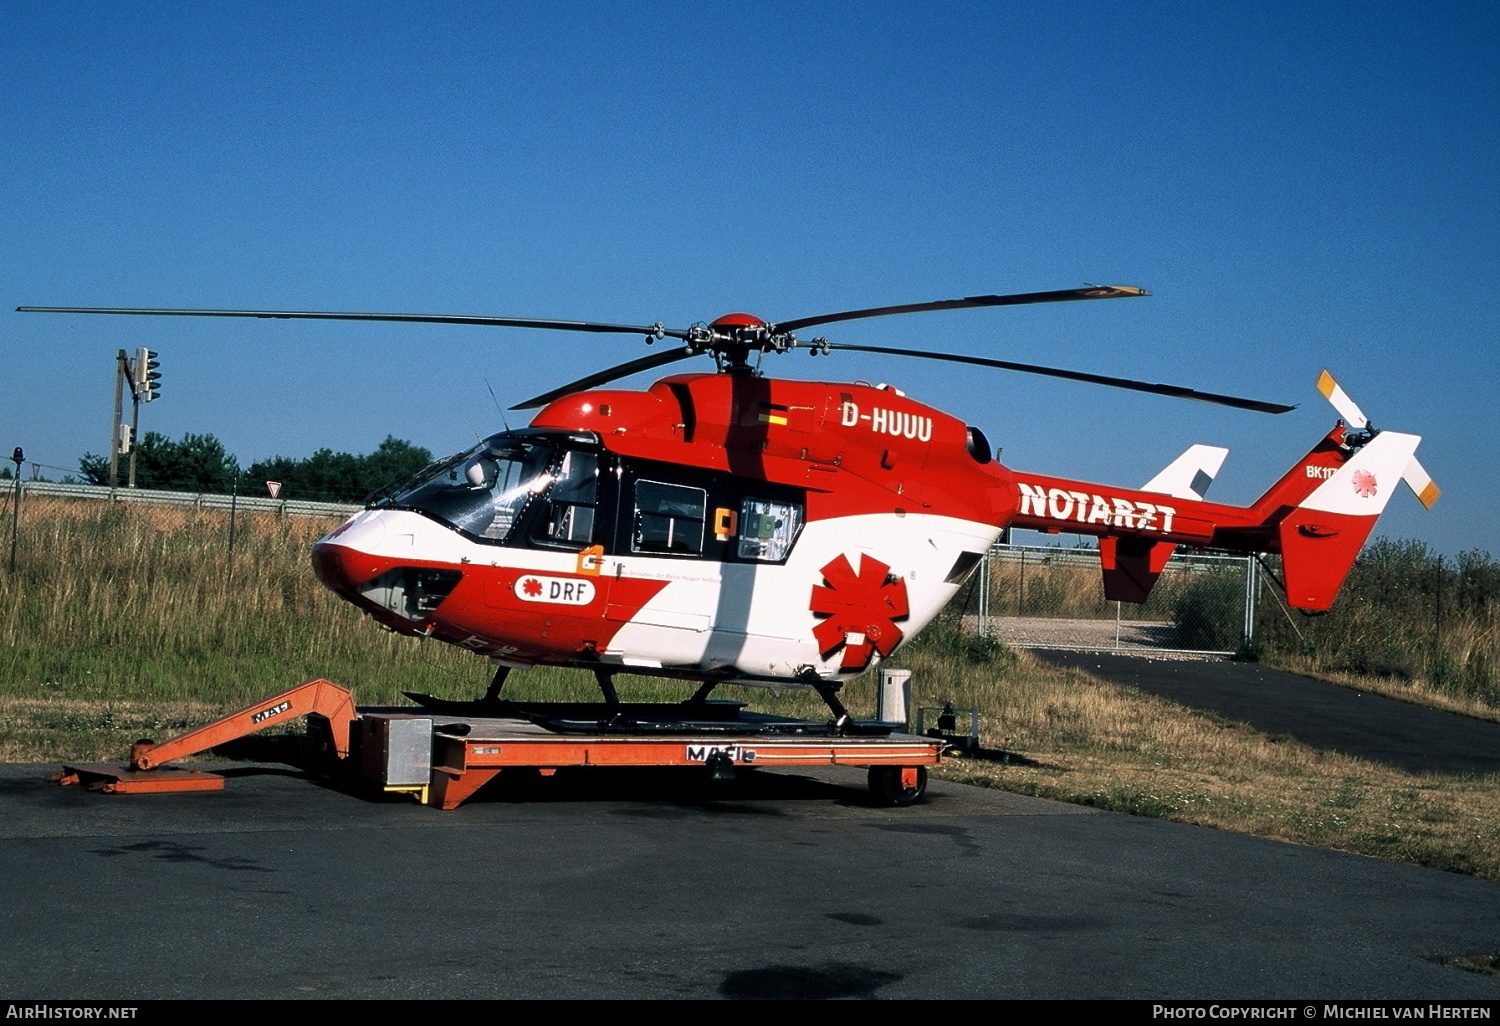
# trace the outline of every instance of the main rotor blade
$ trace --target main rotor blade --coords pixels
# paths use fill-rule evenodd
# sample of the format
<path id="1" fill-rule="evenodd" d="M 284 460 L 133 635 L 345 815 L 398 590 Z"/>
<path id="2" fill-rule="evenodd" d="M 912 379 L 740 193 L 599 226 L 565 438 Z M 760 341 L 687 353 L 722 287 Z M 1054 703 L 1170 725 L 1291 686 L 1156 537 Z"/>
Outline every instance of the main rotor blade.
<path id="1" fill-rule="evenodd" d="M 1168 384 L 1154 383 L 1001 360 L 908 349 L 829 343 L 826 348 L 913 357 L 1016 371 L 1133 390 L 1177 398 L 1188 399 L 1259 412 L 1278 414 L 1289 412 L 1294 406 L 1216 394 Z"/>
<path id="2" fill-rule="evenodd" d="M 537 408 L 565 395 L 590 388 L 642 371 L 653 369 L 698 354 L 694 349 L 685 347 L 657 353 L 603 370 L 512 406 L 510 410 L 524 410 Z"/>
<path id="3" fill-rule="evenodd" d="M 378 322 L 449 324 L 529 328 L 583 332 L 635 334 L 658 337 L 689 338 L 687 329 L 669 329 L 658 325 L 642 326 L 583 321 L 514 318 L 472 315 L 291 311 L 122 308 L 49 307 L 21 306 L 16 312 L 43 313 L 239 318 L 326 320 Z"/>
<path id="4" fill-rule="evenodd" d="M 803 318 L 778 323 L 770 327 L 774 333 L 792 332 L 809 326 L 859 319 L 907 313 L 979 307 L 987 307 L 1099 299 L 1150 296 L 1149 291 L 1133 286 L 1092 286 L 1076 289 L 1004 295 L 988 295 L 922 303 L 872 308 Z"/>

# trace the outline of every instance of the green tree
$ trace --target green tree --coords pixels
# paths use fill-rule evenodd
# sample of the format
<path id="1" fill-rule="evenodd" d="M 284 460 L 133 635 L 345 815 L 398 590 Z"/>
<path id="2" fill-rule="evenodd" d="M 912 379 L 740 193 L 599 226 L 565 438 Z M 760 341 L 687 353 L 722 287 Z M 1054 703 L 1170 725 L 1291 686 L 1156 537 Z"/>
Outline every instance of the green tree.
<path id="1" fill-rule="evenodd" d="M 283 497 L 317 501 L 362 502 L 372 493 L 407 479 L 432 462 L 431 451 L 389 435 L 371 454 L 358 455 L 321 448 L 305 460 L 279 456 L 255 462 L 243 473 L 242 490 L 258 490 L 260 482 L 279 481 Z M 212 434 L 187 434 L 175 442 L 156 432 L 148 432 L 137 442 L 137 486 L 143 488 L 229 494 L 241 472 L 238 462 Z M 80 473 L 89 484 L 108 484 L 109 457 L 86 453 L 79 461 Z M 126 474 L 124 456 L 119 470 L 122 483 Z"/>
<path id="2" fill-rule="evenodd" d="M 92 453 L 85 453 L 79 460 L 80 472 L 86 483 L 97 485 L 108 485 L 109 461 L 106 457 L 102 457 Z"/>
<path id="3" fill-rule="evenodd" d="M 362 487 L 366 495 L 381 489 L 390 487 L 414 475 L 433 461 L 431 450 L 388 436 L 373 452 L 364 458 Z"/>
<path id="4" fill-rule="evenodd" d="M 139 488 L 197 492 L 229 493 L 240 473 L 238 462 L 212 434 L 186 434 L 176 443 L 158 432 L 146 432 L 136 444 L 136 484 Z M 89 483 L 108 484 L 109 459 L 87 452 L 79 461 L 80 472 Z M 119 471 L 123 483 L 126 474 L 126 457 L 122 457 Z"/>
<path id="5" fill-rule="evenodd" d="M 323 448 L 304 460 L 279 456 L 256 462 L 246 472 L 251 481 L 279 481 L 282 486 L 281 494 L 286 497 L 321 501 L 362 502 L 373 492 L 410 477 L 432 461 L 431 451 L 388 435 L 372 454 L 358 456 Z"/>

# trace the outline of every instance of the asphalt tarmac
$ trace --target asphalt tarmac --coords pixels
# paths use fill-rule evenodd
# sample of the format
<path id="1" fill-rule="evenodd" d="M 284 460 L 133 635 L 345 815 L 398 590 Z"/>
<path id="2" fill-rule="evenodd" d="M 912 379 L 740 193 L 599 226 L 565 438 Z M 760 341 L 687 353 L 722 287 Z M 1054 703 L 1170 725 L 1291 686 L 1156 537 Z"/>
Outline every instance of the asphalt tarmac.
<path id="1" fill-rule="evenodd" d="M 872 806 L 860 770 L 746 773 L 733 783 L 711 786 L 699 772 L 582 770 L 492 790 L 452 813 L 338 790 L 285 768 L 239 764 L 222 793 L 117 797 L 47 783 L 43 766 L 0 766 L 0 998 L 105 1002 L 182 998 L 832 998 L 1443 999 L 1479 1003 L 1500 999 L 1500 980 L 1447 966 L 1444 959 L 1500 949 L 1500 885 L 1448 873 L 938 782 L 923 804 L 899 810 Z"/>
<path id="2" fill-rule="evenodd" d="M 1500 773 L 1500 724 L 1451 714 L 1245 662 L 1040 650 L 1034 654 L 1054 664 L 1078 667 L 1098 677 L 1251 725 L 1267 733 L 1287 735 L 1313 747 L 1336 751 L 1418 773 L 1485 775 Z"/>

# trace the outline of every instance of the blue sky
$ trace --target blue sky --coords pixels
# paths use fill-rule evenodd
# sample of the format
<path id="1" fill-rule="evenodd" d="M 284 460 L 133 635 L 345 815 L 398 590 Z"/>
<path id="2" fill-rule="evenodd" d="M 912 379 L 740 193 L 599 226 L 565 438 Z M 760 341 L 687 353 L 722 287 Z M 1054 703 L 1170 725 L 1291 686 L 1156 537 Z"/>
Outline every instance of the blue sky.
<path id="1" fill-rule="evenodd" d="M 8 3 L 0 5 L 0 204 L 1 447 L 62 468 L 107 446 L 116 348 L 160 350 L 164 398 L 142 410 L 143 430 L 215 433 L 243 462 L 329 447 L 366 453 L 389 433 L 447 453 L 501 427 L 489 386 L 505 405 L 645 351 L 635 339 L 494 329 L 17 315 L 15 305 L 95 305 L 447 312 L 684 325 L 741 309 L 775 320 L 865 306 L 1106 282 L 1147 286 L 1151 299 L 911 316 L 830 326 L 833 341 L 939 349 L 1175 383 L 1302 405 L 1282 418 L 891 356 L 783 357 L 772 369 L 785 376 L 884 381 L 981 426 L 1017 468 L 1137 486 L 1193 441 L 1232 449 L 1212 497 L 1249 502 L 1333 423 L 1313 384 L 1327 365 L 1379 425 L 1424 435 L 1421 457 L 1446 494 L 1432 514 L 1399 494 L 1381 528 L 1444 550 L 1500 549 L 1498 476 L 1490 472 L 1500 321 L 1487 287 L 1499 271 L 1500 4 L 546 3 Z"/>

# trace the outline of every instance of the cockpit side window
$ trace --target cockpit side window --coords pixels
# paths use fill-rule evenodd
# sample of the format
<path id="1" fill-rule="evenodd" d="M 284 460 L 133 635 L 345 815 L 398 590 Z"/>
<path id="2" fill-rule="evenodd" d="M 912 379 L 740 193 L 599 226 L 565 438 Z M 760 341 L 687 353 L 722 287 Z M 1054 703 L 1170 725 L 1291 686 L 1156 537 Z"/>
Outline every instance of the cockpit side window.
<path id="1" fill-rule="evenodd" d="M 534 540 L 542 544 L 553 544 L 570 548 L 582 548 L 594 541 L 599 473 L 599 458 L 597 453 L 573 450 L 563 452 L 533 531 Z"/>
<path id="2" fill-rule="evenodd" d="M 498 437 L 426 471 L 413 486 L 396 496 L 389 504 L 395 507 L 419 510 L 470 535 L 487 541 L 505 542 L 534 497 L 551 485 L 555 475 L 548 470 L 554 450 L 549 444 Z"/>
<path id="3" fill-rule="evenodd" d="M 502 541 L 508 538 L 516 522 L 532 497 L 543 491 L 552 479 L 546 469 L 551 449 L 541 446 L 526 446 L 519 451 L 513 450 L 498 454 L 498 458 L 483 458 L 470 471 L 471 480 L 477 474 L 488 488 L 490 523 L 481 530 L 460 524 L 464 528 L 483 537 Z"/>

